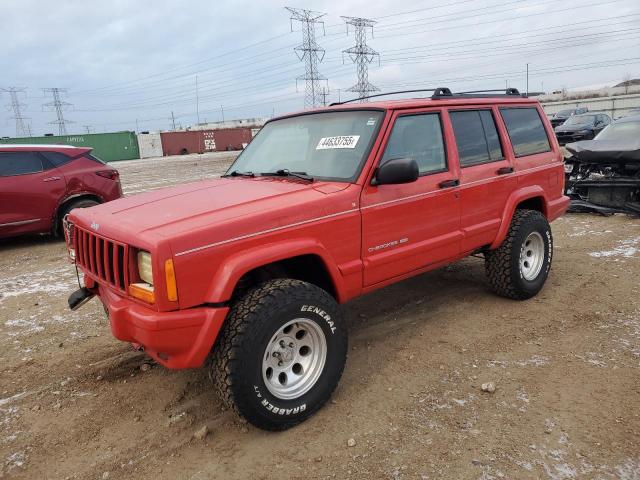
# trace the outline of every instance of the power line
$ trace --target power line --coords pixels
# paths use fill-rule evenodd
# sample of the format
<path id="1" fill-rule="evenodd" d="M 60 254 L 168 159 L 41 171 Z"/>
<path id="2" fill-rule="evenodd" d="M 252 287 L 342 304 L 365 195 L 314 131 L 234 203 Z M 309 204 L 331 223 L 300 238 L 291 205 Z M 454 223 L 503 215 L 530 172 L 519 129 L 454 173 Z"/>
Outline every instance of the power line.
<path id="1" fill-rule="evenodd" d="M 170 72 L 177 71 L 181 71 L 187 68 L 209 62 L 245 50 L 290 35 L 291 31 L 286 33 L 278 35 L 262 40 L 253 43 L 215 56 L 192 63 L 176 67 L 157 73 L 135 79 L 130 80 L 92 89 L 75 91 L 76 94 L 80 93 L 97 92 L 113 88 L 118 88 L 122 85 L 140 82 L 148 79 L 162 76 Z M 180 75 L 181 76 L 190 76 L 197 72 L 191 72 Z"/>
<path id="2" fill-rule="evenodd" d="M 629 30 L 618 30 L 609 32 L 604 32 L 577 36 L 573 34 L 571 36 L 521 45 L 513 44 L 506 45 L 499 50 L 491 49 L 476 49 L 461 51 L 450 51 L 446 49 L 441 53 L 433 53 L 429 55 L 401 56 L 401 54 L 396 54 L 386 63 L 398 65 L 410 63 L 424 63 L 423 59 L 439 60 L 435 57 L 446 56 L 447 60 L 471 55 L 473 59 L 478 57 L 477 53 L 484 52 L 483 58 L 487 57 L 509 55 L 521 55 L 525 50 L 529 54 L 534 54 L 558 50 L 558 47 L 575 47 L 591 43 L 598 38 L 590 39 L 588 43 L 579 37 L 603 35 L 616 35 L 608 42 L 625 42 L 634 38 L 618 34 L 622 32 L 629 33 Z M 193 97 L 189 91 L 183 93 L 155 96 L 155 102 L 153 97 L 133 104 L 114 104 L 100 108 L 94 108 L 80 111 L 106 111 L 131 110 L 141 108 L 165 108 L 169 105 L 189 102 Z M 269 85 L 280 86 L 286 81 L 284 78 L 264 83 L 265 78 L 275 76 L 270 74 L 268 75 L 256 75 L 243 81 L 234 83 L 233 87 L 213 92 L 200 97 L 201 101 L 213 100 L 217 102 L 223 98 L 232 97 L 237 92 L 245 92 L 253 82 L 259 81 L 263 83 L 260 88 L 252 89 L 254 93 L 263 90 L 268 90 Z M 333 74 L 341 75 L 345 67 L 341 67 L 328 69 Z M 570 41 L 574 45 L 561 45 L 566 41 Z M 430 48 L 426 44 L 423 48 Z M 438 51 L 435 47 L 431 51 Z M 164 103 L 161 99 L 167 99 Z M 480 46 L 481 42 L 476 42 Z M 437 43 L 432 46 L 437 47 Z M 543 46 L 547 48 L 538 48 Z"/>
<path id="3" fill-rule="evenodd" d="M 299 9 L 290 7 L 285 7 L 291 14 L 290 20 L 293 31 L 293 20 L 300 21 L 303 38 L 302 44 L 298 46 L 294 49 L 299 59 L 305 62 L 305 75 L 296 80 L 305 80 L 305 108 L 309 107 L 313 108 L 321 104 L 322 100 L 322 95 L 320 87 L 320 81 L 326 81 L 326 77 L 322 76 L 318 70 L 318 63 L 322 62 L 325 54 L 325 50 L 319 46 L 316 40 L 315 24 L 322 24 L 324 28 L 324 21 L 321 20 L 326 14 L 303 9 Z"/>
<path id="4" fill-rule="evenodd" d="M 44 88 L 43 90 L 44 94 L 51 93 L 53 97 L 53 101 L 45 104 L 43 106 L 55 109 L 57 118 L 53 121 L 47 123 L 52 124 L 57 124 L 58 126 L 60 136 L 67 135 L 66 125 L 75 122 L 65 119 L 64 116 L 63 111 L 73 105 L 69 103 L 61 100 L 61 93 L 66 93 L 68 89 L 54 88 Z"/>
<path id="5" fill-rule="evenodd" d="M 368 96 L 372 92 L 380 90 L 370 83 L 368 77 L 368 67 L 375 57 L 379 58 L 379 53 L 368 45 L 366 33 L 369 27 L 373 37 L 373 27 L 376 21 L 360 17 L 352 17 L 342 16 L 341 18 L 345 21 L 348 35 L 349 31 L 349 25 L 353 26 L 355 31 L 355 45 L 342 51 L 357 65 L 357 83 L 351 87 L 346 91 L 356 92 L 360 98 Z M 364 99 L 360 102 L 367 102 Z"/>
<path id="6" fill-rule="evenodd" d="M 528 18 L 543 15 L 549 15 L 549 11 L 545 11 L 511 17 L 489 20 L 480 22 L 476 21 L 469 23 L 458 25 L 454 25 L 437 28 L 430 28 L 429 32 L 444 30 L 463 28 L 476 28 L 477 26 L 500 22 L 506 22 L 512 20 L 520 20 L 524 18 Z M 380 36 L 377 38 L 387 38 L 401 36 L 424 34 L 424 28 L 414 32 L 405 32 L 406 28 L 421 27 L 425 25 L 441 23 L 446 20 L 433 21 L 435 22 L 430 21 L 418 23 L 414 25 L 394 27 L 389 29 L 403 29 L 401 33 Z M 594 6 L 601 6 L 622 1 L 623 0 L 609 0 L 607 1 L 600 1 L 581 5 L 580 8 L 583 9 Z M 553 11 L 554 14 L 566 11 L 575 11 L 575 6 L 559 9 Z M 475 20 L 475 16 L 459 17 L 451 20 L 471 19 Z M 550 3 L 548 0 L 531 6 L 539 6 L 543 4 Z M 502 13 L 500 12 L 491 12 L 494 13 Z M 554 1 L 551 3 L 558 3 Z"/>
<path id="7" fill-rule="evenodd" d="M 28 118 L 23 116 L 22 109 L 25 105 L 19 101 L 18 93 L 26 93 L 26 87 L 18 88 L 20 87 L 7 87 L 5 88 L 0 88 L 0 90 L 9 93 L 12 102 L 6 106 L 13 111 L 13 116 L 9 118 L 15 119 L 16 131 L 16 137 L 22 137 L 31 136 L 31 131 L 30 127 L 26 121 Z"/>

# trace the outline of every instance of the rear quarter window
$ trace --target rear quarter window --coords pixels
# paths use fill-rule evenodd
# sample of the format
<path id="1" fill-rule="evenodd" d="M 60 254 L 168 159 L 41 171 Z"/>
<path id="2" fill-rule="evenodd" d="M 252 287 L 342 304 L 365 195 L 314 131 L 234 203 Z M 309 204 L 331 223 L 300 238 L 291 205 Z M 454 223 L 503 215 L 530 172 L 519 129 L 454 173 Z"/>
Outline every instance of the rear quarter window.
<path id="1" fill-rule="evenodd" d="M 106 165 L 107 163 L 98 158 L 93 155 L 89 154 L 85 154 L 84 157 L 93 161 L 97 163 L 102 165 Z"/>
<path id="2" fill-rule="evenodd" d="M 43 171 L 42 159 L 37 153 L 31 152 L 0 152 L 0 177 L 4 177 L 29 174 L 35 173 Z"/>
<path id="3" fill-rule="evenodd" d="M 501 107 L 500 111 L 506 126 L 514 151 L 516 157 L 520 157 L 540 153 L 551 151 L 551 146 L 543 123 L 536 107 Z"/>
<path id="4" fill-rule="evenodd" d="M 63 165 L 73 160 L 68 156 L 62 153 L 56 152 L 40 152 L 54 167 L 58 167 Z"/>

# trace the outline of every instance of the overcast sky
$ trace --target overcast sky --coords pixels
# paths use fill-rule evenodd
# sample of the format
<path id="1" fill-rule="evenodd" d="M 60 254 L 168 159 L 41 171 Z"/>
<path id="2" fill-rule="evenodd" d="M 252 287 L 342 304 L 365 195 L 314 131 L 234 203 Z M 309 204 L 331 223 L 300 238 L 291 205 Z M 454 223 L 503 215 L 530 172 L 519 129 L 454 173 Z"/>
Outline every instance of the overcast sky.
<path id="1" fill-rule="evenodd" d="M 304 83 L 294 80 L 305 72 L 293 49 L 302 40 L 299 24 L 292 33 L 286 4 L 270 1 L 183 0 L 179 1 L 2 0 L 2 54 L 0 58 L 0 87 L 27 87 L 19 97 L 34 134 L 57 133 L 57 126 L 48 124 L 56 115 L 42 106 L 52 99 L 43 95 L 42 87 L 67 88 L 63 100 L 71 104 L 63 115 L 74 122 L 68 126 L 69 133 L 128 130 L 146 130 L 169 129 L 172 110 L 177 124 L 185 127 L 196 122 L 196 74 L 198 83 L 200 121 L 218 121 L 222 118 L 221 105 L 226 119 L 273 115 L 303 108 Z M 460 0 L 425 1 L 355 0 L 327 1 L 315 0 L 289 5 L 327 13 L 317 31 L 317 41 L 327 52 L 318 70 L 328 79 L 329 101 L 352 96 L 344 91 L 356 82 L 356 67 L 340 52 L 354 43 L 353 31 L 348 36 L 341 15 L 365 17 L 378 20 L 368 44 L 380 53 L 380 61 L 371 62 L 369 80 L 383 91 L 444 86 L 459 90 L 513 86 L 525 91 L 525 65 L 529 62 L 529 89 L 549 91 L 586 85 L 617 83 L 627 76 L 640 78 L 640 2 L 633 0 Z M 10 110 L 0 110 L 0 136 L 15 136 L 15 123 Z M 10 96 L 2 92 L 1 104 L 9 104 Z"/>

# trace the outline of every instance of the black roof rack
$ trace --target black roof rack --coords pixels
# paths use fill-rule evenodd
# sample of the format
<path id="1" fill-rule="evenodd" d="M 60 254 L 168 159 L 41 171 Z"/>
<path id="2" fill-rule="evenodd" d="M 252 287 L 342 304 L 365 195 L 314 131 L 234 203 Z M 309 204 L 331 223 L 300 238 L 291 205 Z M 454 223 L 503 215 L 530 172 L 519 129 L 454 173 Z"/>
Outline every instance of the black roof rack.
<path id="1" fill-rule="evenodd" d="M 420 89 L 396 91 L 355 98 L 341 102 L 335 102 L 330 104 L 330 106 L 340 105 L 344 104 L 378 97 L 398 94 L 424 92 L 432 92 L 431 99 L 468 98 L 480 98 L 511 97 L 513 96 L 526 97 L 526 95 L 522 94 L 515 88 L 484 90 L 479 90 L 453 93 L 449 88 L 442 87 L 431 89 Z"/>
<path id="2" fill-rule="evenodd" d="M 453 93 L 448 89 L 444 88 L 442 92 L 435 91 L 431 99 L 452 98 L 483 98 L 506 97 L 516 96 L 521 97 L 526 97 L 526 95 L 520 93 L 516 88 L 498 89 L 479 90 L 460 92 Z"/>

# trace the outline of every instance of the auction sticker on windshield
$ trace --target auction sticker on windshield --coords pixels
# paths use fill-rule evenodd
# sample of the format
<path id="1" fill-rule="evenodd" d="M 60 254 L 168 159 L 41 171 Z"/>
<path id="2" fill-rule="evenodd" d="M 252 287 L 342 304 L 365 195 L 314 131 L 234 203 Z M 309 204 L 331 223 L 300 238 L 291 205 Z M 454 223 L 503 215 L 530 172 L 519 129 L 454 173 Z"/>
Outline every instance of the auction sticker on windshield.
<path id="1" fill-rule="evenodd" d="M 358 141 L 360 137 L 359 135 L 353 135 L 349 136 L 341 136 L 325 137 L 321 138 L 315 150 L 330 149 L 351 149 L 355 148 Z"/>

